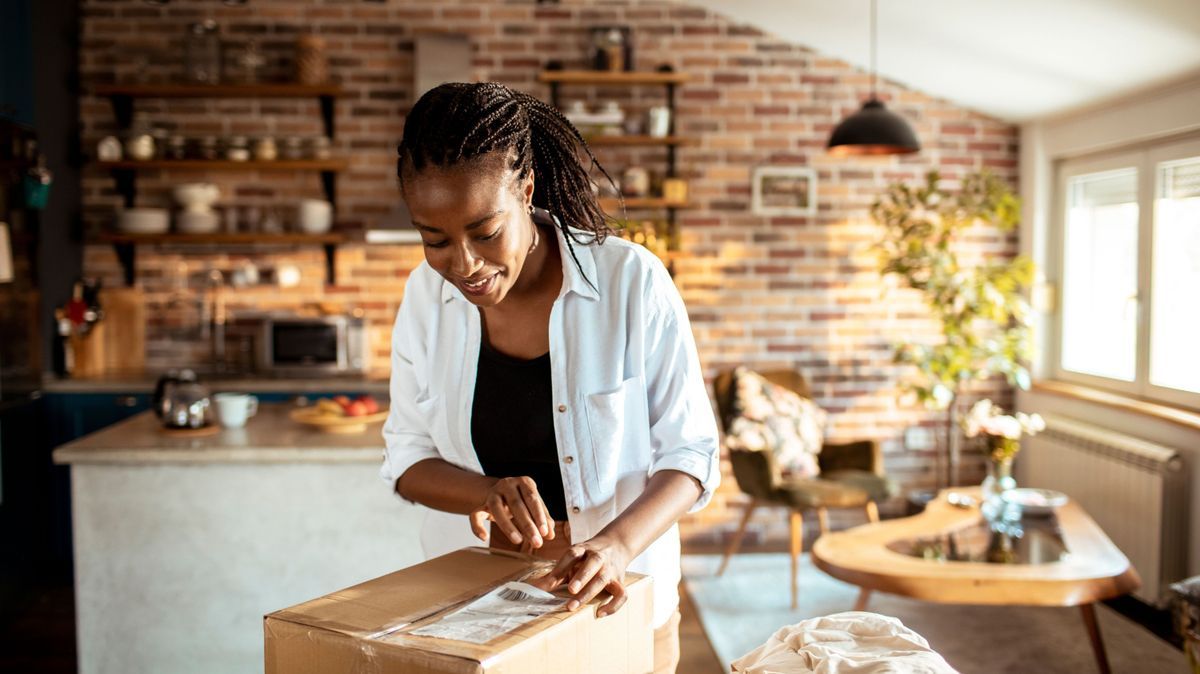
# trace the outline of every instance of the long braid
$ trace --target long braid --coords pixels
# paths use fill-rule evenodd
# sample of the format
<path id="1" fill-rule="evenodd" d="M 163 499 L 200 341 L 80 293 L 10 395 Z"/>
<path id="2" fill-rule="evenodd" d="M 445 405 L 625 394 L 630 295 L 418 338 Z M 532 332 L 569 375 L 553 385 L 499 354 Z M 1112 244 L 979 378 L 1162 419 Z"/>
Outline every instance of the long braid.
<path id="1" fill-rule="evenodd" d="M 614 181 L 598 161 L 577 129 L 554 107 L 534 97 L 497 83 L 447 83 L 430 90 L 414 106 L 407 117 L 398 154 L 397 172 L 402 186 L 406 171 L 418 173 L 428 166 L 448 167 L 497 152 L 507 152 L 513 159 L 510 168 L 523 180 L 532 169 L 535 176 L 534 205 L 556 215 L 572 256 L 578 264 L 571 242 L 577 235 L 567 226 L 590 233 L 590 238 L 574 241 L 579 244 L 600 243 L 611 233 L 610 218 L 602 209 L 593 191 L 589 171 L 594 166 L 615 187 Z M 590 162 L 585 166 L 578 154 L 581 148 Z"/>

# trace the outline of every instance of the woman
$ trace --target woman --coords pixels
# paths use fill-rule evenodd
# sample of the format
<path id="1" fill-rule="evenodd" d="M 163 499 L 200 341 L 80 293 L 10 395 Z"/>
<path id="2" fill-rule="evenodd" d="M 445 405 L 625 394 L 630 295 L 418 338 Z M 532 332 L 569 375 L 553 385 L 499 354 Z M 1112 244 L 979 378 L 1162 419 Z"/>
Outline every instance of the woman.
<path id="1" fill-rule="evenodd" d="M 426 260 L 410 275 L 394 329 L 390 413 L 383 431 L 387 446 L 381 474 L 401 497 L 441 512 L 467 516 L 472 533 L 491 544 L 559 560 L 543 587 L 567 586 L 572 611 L 607 591 L 597 615 L 615 613 L 625 601 L 622 579 L 627 570 L 654 577 L 655 671 L 673 672 L 678 659 L 679 517 L 706 504 L 719 481 L 717 431 L 684 306 L 664 266 L 646 250 L 618 238 L 606 241 L 609 229 L 577 150 L 581 149 L 598 166 L 577 130 L 550 105 L 496 83 L 451 83 L 426 92 L 409 113 L 399 151 L 398 172 L 403 196 L 422 239 Z M 446 518 L 432 512 L 424 525 L 423 544 L 429 556 L 454 547 Z"/>

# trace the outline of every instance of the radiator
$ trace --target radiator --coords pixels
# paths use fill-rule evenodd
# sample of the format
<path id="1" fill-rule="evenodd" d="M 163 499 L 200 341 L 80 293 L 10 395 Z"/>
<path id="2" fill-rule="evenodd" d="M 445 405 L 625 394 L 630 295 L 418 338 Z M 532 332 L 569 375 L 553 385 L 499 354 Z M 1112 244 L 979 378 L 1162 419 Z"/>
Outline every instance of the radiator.
<path id="1" fill-rule="evenodd" d="M 1169 585 L 1185 576 L 1188 544 L 1188 487 L 1182 459 L 1176 450 L 1080 422 L 1052 415 L 1045 415 L 1046 429 L 1038 435 L 1025 439 L 1017 463 L 1019 484 L 1062 491 L 1078 502 L 1128 558 L 1141 577 L 1142 585 L 1134 596 L 1159 607 L 1167 605 Z"/>

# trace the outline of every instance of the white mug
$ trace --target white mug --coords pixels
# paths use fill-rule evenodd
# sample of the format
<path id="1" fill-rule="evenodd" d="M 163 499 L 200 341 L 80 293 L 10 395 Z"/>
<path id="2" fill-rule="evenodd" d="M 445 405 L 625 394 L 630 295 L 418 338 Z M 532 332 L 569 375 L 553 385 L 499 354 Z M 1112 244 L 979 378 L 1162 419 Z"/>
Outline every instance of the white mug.
<path id="1" fill-rule="evenodd" d="M 221 425 L 226 428 L 241 428 L 245 426 L 248 418 L 256 414 L 258 407 L 258 401 L 255 396 L 239 393 L 219 393 L 213 396 L 217 411 L 217 416 Z"/>
<path id="2" fill-rule="evenodd" d="M 305 233 L 314 234 L 320 234 L 328 232 L 332 225 L 332 205 L 327 201 L 311 199 L 304 199 L 299 202 L 297 217 L 297 223 L 298 229 Z"/>

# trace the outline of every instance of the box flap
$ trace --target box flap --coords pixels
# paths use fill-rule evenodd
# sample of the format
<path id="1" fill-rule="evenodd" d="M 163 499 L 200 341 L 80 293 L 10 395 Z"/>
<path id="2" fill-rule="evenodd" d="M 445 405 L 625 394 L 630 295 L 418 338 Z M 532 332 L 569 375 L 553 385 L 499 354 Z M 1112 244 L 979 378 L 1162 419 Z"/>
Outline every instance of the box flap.
<path id="1" fill-rule="evenodd" d="M 271 613 L 268 617 L 361 637 L 369 636 L 421 618 L 482 593 L 500 583 L 520 577 L 545 560 L 517 553 L 474 547 L 459 550 L 438 558 L 435 563 L 427 562 L 403 569 L 292 607 Z"/>

